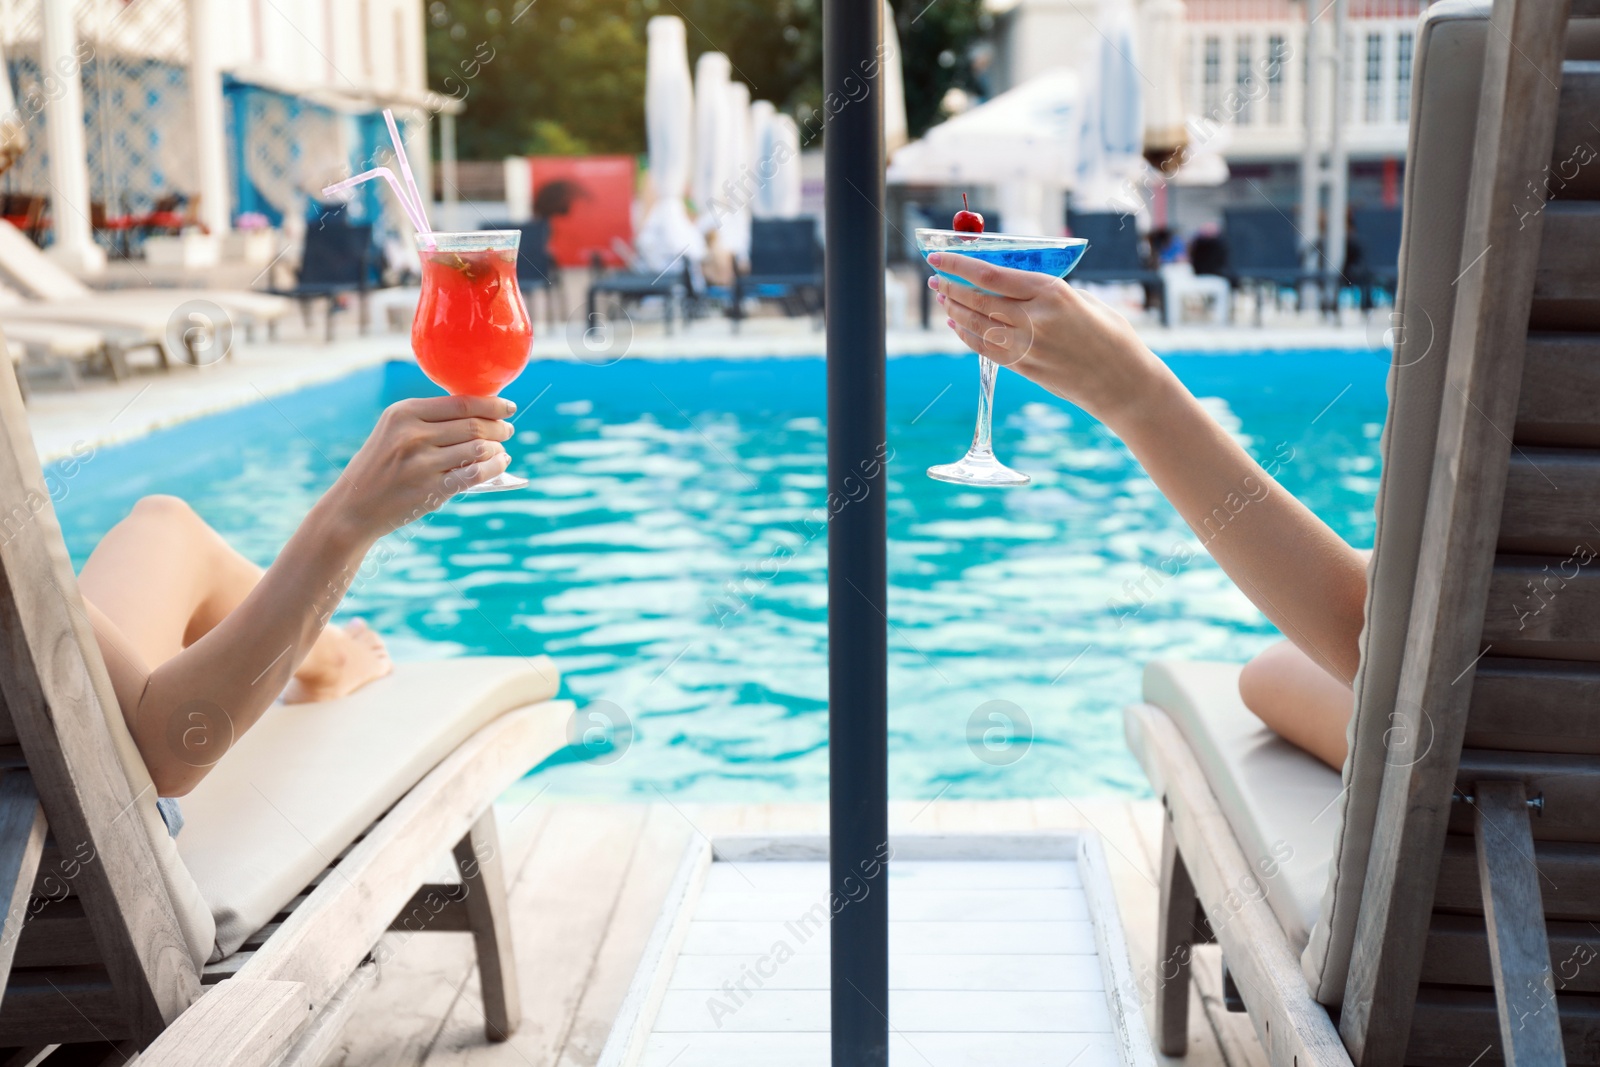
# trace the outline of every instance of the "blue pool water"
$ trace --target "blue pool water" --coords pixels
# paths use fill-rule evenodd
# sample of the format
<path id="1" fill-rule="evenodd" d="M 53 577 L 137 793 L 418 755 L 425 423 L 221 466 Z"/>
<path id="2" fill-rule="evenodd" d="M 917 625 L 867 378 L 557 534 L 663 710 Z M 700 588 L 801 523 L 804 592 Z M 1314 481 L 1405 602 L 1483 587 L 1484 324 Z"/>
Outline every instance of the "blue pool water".
<path id="1" fill-rule="evenodd" d="M 564 671 L 563 691 L 597 711 L 578 724 L 599 755 L 574 748 L 540 771 L 554 794 L 753 802 L 826 797 L 824 377 L 820 359 L 533 364 L 508 392 L 521 406 L 512 469 L 533 478 L 533 490 L 457 501 L 382 547 L 344 606 L 389 637 L 398 657 L 550 654 Z M 958 458 L 971 438 L 977 376 L 971 359 L 929 355 L 889 363 L 892 791 L 898 798 L 1140 794 L 1148 788 L 1122 741 L 1120 708 L 1138 695 L 1142 663 L 1161 656 L 1244 660 L 1275 637 L 1273 629 L 1220 572 L 1114 438 L 1077 410 L 1008 372 L 996 391 L 996 452 L 1035 481 L 1022 490 L 972 490 L 928 480 L 925 467 Z M 265 564 L 359 445 L 386 403 L 433 390 L 413 365 L 398 363 L 99 450 L 64 487 L 58 507 L 76 563 L 142 494 L 180 494 L 249 556 Z M 1354 544 L 1371 545 L 1386 364 L 1367 352 L 1173 356 L 1170 365 L 1259 459 L 1281 461 L 1281 479 Z"/>

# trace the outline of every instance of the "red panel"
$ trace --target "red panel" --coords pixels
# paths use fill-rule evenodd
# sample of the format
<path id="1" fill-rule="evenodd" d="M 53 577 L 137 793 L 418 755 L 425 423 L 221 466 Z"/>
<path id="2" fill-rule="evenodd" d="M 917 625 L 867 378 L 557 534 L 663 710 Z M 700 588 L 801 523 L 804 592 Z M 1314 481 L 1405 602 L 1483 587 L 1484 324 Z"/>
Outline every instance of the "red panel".
<path id="1" fill-rule="evenodd" d="M 570 213 L 551 219 L 550 251 L 560 266 L 586 266 L 596 251 L 607 266 L 617 266 L 622 262 L 613 249 L 616 240 L 631 246 L 633 237 L 631 209 L 636 179 L 636 159 L 625 155 L 588 157 L 534 157 L 531 162 L 534 195 L 551 182 L 568 181 L 576 188 Z"/>

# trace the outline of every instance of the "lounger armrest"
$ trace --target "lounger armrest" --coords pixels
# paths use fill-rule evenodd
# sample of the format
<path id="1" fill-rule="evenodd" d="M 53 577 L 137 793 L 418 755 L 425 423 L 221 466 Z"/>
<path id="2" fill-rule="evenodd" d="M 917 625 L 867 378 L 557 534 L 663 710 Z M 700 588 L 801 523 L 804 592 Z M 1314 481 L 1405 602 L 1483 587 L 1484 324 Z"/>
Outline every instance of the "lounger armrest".
<path id="1" fill-rule="evenodd" d="M 292 981 L 250 980 L 234 978 L 213 987 L 180 1016 L 134 1061 L 139 1067 L 268 1067 L 288 1049 L 297 1031 L 311 1019 L 311 1003 L 305 984 Z"/>
<path id="2" fill-rule="evenodd" d="M 1271 1063 L 1295 1063 L 1302 1067 L 1350 1067 L 1352 1062 L 1326 1009 L 1312 999 L 1297 956 L 1267 900 L 1250 889 L 1260 884 L 1260 872 L 1247 859 L 1187 740 L 1169 716 L 1151 704 L 1128 707 L 1125 714 L 1138 722 L 1129 729 L 1145 738 L 1146 767 L 1159 767 L 1167 818 L 1196 891 Z"/>

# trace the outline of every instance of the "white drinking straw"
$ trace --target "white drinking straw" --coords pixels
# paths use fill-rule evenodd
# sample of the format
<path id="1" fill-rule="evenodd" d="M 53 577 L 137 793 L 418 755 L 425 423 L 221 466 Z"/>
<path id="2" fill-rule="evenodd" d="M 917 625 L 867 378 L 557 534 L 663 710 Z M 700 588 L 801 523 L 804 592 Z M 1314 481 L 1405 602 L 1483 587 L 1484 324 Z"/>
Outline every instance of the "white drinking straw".
<path id="1" fill-rule="evenodd" d="M 373 179 L 382 178 L 389 183 L 408 219 L 419 233 L 429 234 L 429 228 L 425 219 L 419 216 L 407 193 L 394 173 L 388 167 L 377 167 L 357 175 L 326 187 L 322 191 L 325 196 L 331 196 Z"/>
<path id="2" fill-rule="evenodd" d="M 383 113 L 389 130 L 398 162 L 422 224 L 420 232 L 426 235 L 431 234 L 424 203 L 417 186 L 391 109 L 386 108 Z"/>

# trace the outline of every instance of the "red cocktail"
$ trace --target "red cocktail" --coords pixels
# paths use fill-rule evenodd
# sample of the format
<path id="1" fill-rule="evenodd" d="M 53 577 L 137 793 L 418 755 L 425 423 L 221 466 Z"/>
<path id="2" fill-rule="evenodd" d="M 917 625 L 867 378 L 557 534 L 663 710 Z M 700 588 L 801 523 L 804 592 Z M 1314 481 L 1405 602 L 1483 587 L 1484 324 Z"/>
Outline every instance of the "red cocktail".
<path id="1" fill-rule="evenodd" d="M 422 265 L 422 291 L 412 328 L 412 345 L 420 367 L 431 380 L 453 395 L 492 396 L 516 378 L 527 364 L 533 331 L 516 277 L 516 262 L 520 231 L 485 231 L 468 233 L 435 233 L 417 237 Z M 478 492 L 518 488 L 528 485 L 525 479 L 503 473 L 468 490 Z"/>

